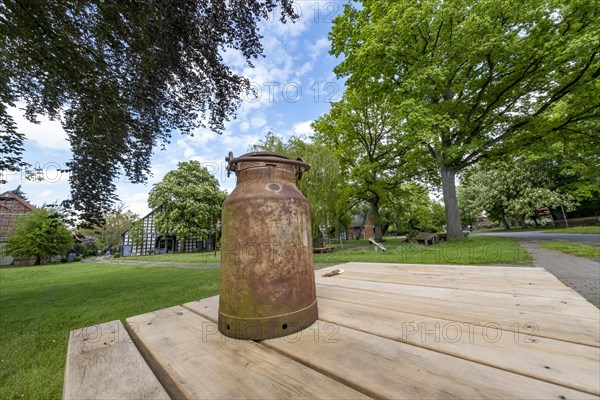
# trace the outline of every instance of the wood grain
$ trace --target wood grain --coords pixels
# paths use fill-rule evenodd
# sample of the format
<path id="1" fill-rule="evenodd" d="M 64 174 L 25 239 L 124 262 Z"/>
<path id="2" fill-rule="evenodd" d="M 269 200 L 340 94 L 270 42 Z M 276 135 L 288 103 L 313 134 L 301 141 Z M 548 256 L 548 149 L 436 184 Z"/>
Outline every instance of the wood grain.
<path id="1" fill-rule="evenodd" d="M 175 398 L 194 399 L 208 398 L 213 399 L 245 399 L 324 398 L 353 399 L 366 398 L 366 396 L 322 374 L 255 342 L 232 339 L 224 336 L 218 332 L 216 324 L 182 307 L 174 307 L 126 319 L 128 326 L 153 369 L 171 396 Z"/>
<path id="2" fill-rule="evenodd" d="M 121 322 L 117 320 L 72 331 L 69 340 L 65 370 L 63 393 L 63 398 L 76 400 L 95 399 L 171 399 L 167 394 L 140 354 Z"/>

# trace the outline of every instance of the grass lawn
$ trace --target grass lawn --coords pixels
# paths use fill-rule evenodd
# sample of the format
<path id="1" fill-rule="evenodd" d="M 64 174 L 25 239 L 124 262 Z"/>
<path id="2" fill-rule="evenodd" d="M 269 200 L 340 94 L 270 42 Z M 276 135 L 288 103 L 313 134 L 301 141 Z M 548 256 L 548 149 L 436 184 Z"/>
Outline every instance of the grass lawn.
<path id="1" fill-rule="evenodd" d="M 427 246 L 403 243 L 401 239 L 388 239 L 383 243 L 387 250 L 386 252 L 375 252 L 367 240 L 352 240 L 344 242 L 343 246 L 336 245 L 337 251 L 333 253 L 315 254 L 315 264 L 327 263 L 328 264 L 354 261 L 365 262 L 410 263 L 439 264 L 468 264 L 475 265 L 498 264 L 527 264 L 531 261 L 531 257 L 519 244 L 519 240 L 512 238 L 485 236 L 471 236 L 460 242 L 443 242 L 439 244 Z"/>
<path id="2" fill-rule="evenodd" d="M 561 233 L 594 234 L 600 234 L 600 225 L 595 225 L 597 226 L 585 226 L 577 227 L 561 228 L 557 228 L 551 229 L 549 233 Z"/>
<path id="3" fill-rule="evenodd" d="M 543 231 L 549 233 L 557 233 L 590 234 L 600 234 L 600 225 L 596 225 L 594 226 L 584 226 L 564 228 L 557 228 L 553 226 L 541 226 L 537 227 L 529 226 L 525 228 L 518 227 L 514 227 L 510 229 L 500 228 L 482 229 L 477 231 L 482 233 L 489 232 L 510 232 L 533 231 Z"/>
<path id="4" fill-rule="evenodd" d="M 0 274 L 0 399 L 33 398 L 56 399 L 61 398 L 67 343 L 70 330 L 118 319 L 123 320 L 128 317 L 217 294 L 219 285 L 219 271 L 172 268 L 151 268 L 123 265 L 109 265 L 86 263 L 71 263 L 34 267 L 1 268 Z"/>
<path id="5" fill-rule="evenodd" d="M 179 263 L 203 263 L 218 264 L 220 261 L 220 251 L 217 251 L 217 255 L 215 258 L 213 250 L 209 252 L 175 253 L 171 253 L 151 255 L 141 256 L 122 257 L 115 260 L 116 262 L 129 260 L 142 261 L 149 261 Z"/>
<path id="6" fill-rule="evenodd" d="M 600 260 L 600 246 L 595 246 L 582 243 L 569 242 L 557 241 L 538 241 L 539 246 L 549 249 L 559 251 L 576 256 L 598 260 Z"/>

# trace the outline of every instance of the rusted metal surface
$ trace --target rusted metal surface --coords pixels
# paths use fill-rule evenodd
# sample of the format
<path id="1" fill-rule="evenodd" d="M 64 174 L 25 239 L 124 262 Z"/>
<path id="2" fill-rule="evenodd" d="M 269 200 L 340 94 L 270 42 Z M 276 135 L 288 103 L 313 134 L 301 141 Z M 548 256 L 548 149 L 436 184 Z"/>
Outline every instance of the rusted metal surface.
<path id="1" fill-rule="evenodd" d="M 306 328 L 317 319 L 317 308 L 312 251 L 312 241 L 309 203 L 296 186 L 296 179 L 310 166 L 301 160 L 293 160 L 275 153 L 250 153 L 235 159 L 231 153 L 228 158 L 230 171 L 236 172 L 237 185 L 222 207 L 221 283 L 219 313 L 219 329 L 224 335 L 237 338 L 258 340 L 288 335 Z"/>

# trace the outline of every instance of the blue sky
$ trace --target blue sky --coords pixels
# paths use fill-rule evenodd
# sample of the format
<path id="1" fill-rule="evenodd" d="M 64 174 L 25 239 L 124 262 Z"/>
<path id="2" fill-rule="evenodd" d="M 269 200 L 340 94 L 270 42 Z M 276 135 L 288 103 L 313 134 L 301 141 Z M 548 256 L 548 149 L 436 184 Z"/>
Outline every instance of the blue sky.
<path id="1" fill-rule="evenodd" d="M 276 16 L 260 23 L 265 57 L 253 61 L 254 68 L 249 67 L 240 55 L 232 52 L 224 53 L 224 61 L 237 72 L 249 78 L 258 96 L 246 96 L 237 113 L 237 118 L 228 123 L 224 135 L 219 135 L 207 129 L 199 129 L 193 137 L 175 134 L 164 152 L 156 148 L 152 161 L 152 175 L 146 185 L 129 183 L 121 179 L 117 184 L 117 195 L 127 208 L 141 215 L 148 212 L 147 197 L 152 185 L 160 181 L 167 172 L 176 168 L 178 161 L 199 160 L 217 177 L 223 189 L 231 191 L 235 185 L 235 177 L 226 178 L 224 158 L 232 150 L 235 156 L 245 153 L 250 145 L 257 143 L 270 129 L 285 137 L 312 134 L 310 123 L 329 110 L 329 102 L 340 99 L 344 89 L 342 80 L 336 79 L 332 69 L 340 61 L 328 54 L 330 47 L 327 35 L 332 25 L 332 18 L 343 11 L 343 1 L 296 1 L 295 8 L 300 17 L 295 23 L 281 24 Z M 44 170 L 44 180 L 40 182 L 26 181 L 23 173 L 8 174 L 8 184 L 0 186 L 0 192 L 13 189 L 20 184 L 32 203 L 37 205 L 65 200 L 69 195 L 68 175 L 57 172 L 71 157 L 69 144 L 59 122 L 40 117 L 40 124 L 32 124 L 25 120 L 22 111 L 14 108 L 11 112 L 18 124 L 20 131 L 26 134 L 25 161 Z"/>

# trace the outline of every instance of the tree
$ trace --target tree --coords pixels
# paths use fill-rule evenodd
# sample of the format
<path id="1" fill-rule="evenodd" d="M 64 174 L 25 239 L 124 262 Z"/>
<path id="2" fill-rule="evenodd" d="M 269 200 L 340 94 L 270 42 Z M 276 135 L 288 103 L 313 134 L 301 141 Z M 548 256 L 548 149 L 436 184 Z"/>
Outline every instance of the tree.
<path id="1" fill-rule="evenodd" d="M 15 170 L 22 161 L 24 135 L 18 131 L 7 109 L 19 103 L 25 103 L 25 115 L 32 123 L 40 113 L 62 120 L 74 157 L 68 164 L 72 198 L 67 204 L 82 212 L 82 219 L 98 222 L 116 199 L 114 182 L 122 170 L 132 183 L 144 182 L 149 172 L 151 155 L 156 145 L 167 143 L 174 129 L 190 135 L 199 126 L 207 126 L 220 133 L 242 99 L 240 95 L 249 89 L 248 80 L 234 73 L 223 61 L 222 53 L 226 51 L 238 52 L 249 62 L 263 53 L 257 21 L 269 17 L 279 4 L 281 22 L 296 18 L 291 0 L 243 0 L 232 2 L 217 0 L 165 0 L 107 2 L 96 0 L 72 2 L 53 0 L 40 2 L 7 0 L 0 3 L 0 159 L 0 169 Z"/>
<path id="2" fill-rule="evenodd" d="M 214 232 L 216 222 L 220 219 L 222 205 L 226 197 L 226 193 L 220 190 L 218 181 L 197 161 L 179 162 L 177 169 L 166 174 L 162 181 L 154 185 L 149 195 L 148 203 L 154 213 L 154 223 L 157 231 L 163 234 L 175 235 L 179 240 L 207 237 Z"/>
<path id="3" fill-rule="evenodd" d="M 449 239 L 463 238 L 455 184 L 456 174 L 483 159 L 513 152 L 517 146 L 529 145 L 550 132 L 560 132 L 567 135 L 571 127 L 579 128 L 600 118 L 600 98 L 598 91 L 600 36 L 600 4 L 591 0 L 574 2 L 563 0 L 509 3 L 501 0 L 470 2 L 427 0 L 416 2 L 408 0 L 389 2 L 363 0 L 361 7 L 345 6 L 344 13 L 336 18 L 331 32 L 332 54 L 345 57 L 335 69 L 337 76 L 348 76 L 347 87 L 356 90 L 387 93 L 403 124 L 403 129 L 418 140 L 429 152 L 430 161 L 437 166 L 441 178 Z"/>
<path id="4" fill-rule="evenodd" d="M 333 150 L 338 159 L 346 180 L 356 201 L 366 201 L 370 206 L 370 216 L 375 226 L 375 240 L 382 241 L 382 233 L 380 211 L 381 204 L 387 194 L 406 180 L 410 173 L 410 164 L 399 157 L 407 151 L 408 146 L 402 142 L 402 132 L 398 129 L 400 124 L 384 97 L 378 98 L 348 89 L 341 100 L 332 104 L 329 113 L 316 120 L 312 125 L 315 132 L 315 139 Z"/>
<path id="5" fill-rule="evenodd" d="M 21 185 L 19 185 L 13 190 L 11 190 L 12 193 L 18 196 L 22 199 L 26 201 L 29 201 L 26 195 L 21 188 Z"/>
<path id="6" fill-rule="evenodd" d="M 131 239 L 131 243 L 135 246 L 142 246 L 144 241 L 145 233 L 144 227 L 142 218 L 133 224 L 129 231 L 129 236 Z"/>
<path id="7" fill-rule="evenodd" d="M 302 192 L 309 202 L 311 210 L 311 225 L 314 247 L 323 247 L 323 237 L 321 229 L 328 231 L 333 229 L 338 231 L 349 224 L 350 220 L 348 212 L 350 208 L 349 197 L 346 192 L 346 187 L 342 177 L 341 167 L 337 159 L 330 149 L 318 143 L 309 143 L 298 137 L 291 137 L 286 143 L 273 132 L 268 132 L 264 139 L 257 144 L 251 147 L 252 151 L 267 151 L 283 153 L 292 158 L 302 157 L 305 161 L 311 165 L 311 169 L 298 181 L 298 188 Z"/>
<path id="8" fill-rule="evenodd" d="M 512 217 L 523 221 L 527 217 L 532 217 L 537 224 L 537 214 L 540 209 L 546 207 L 551 208 L 561 204 L 568 210 L 572 208 L 574 204 L 570 197 L 550 188 L 552 181 L 533 165 L 529 165 L 520 160 L 507 162 L 497 162 L 484 166 L 476 166 L 466 174 L 459 188 L 459 196 L 461 204 L 465 211 L 472 215 L 485 212 L 493 219 L 501 220 L 508 229 L 507 217 Z"/>
<path id="9" fill-rule="evenodd" d="M 98 241 L 98 243 L 103 250 L 116 248 L 121 242 L 121 235 L 132 227 L 133 223 L 140 217 L 129 210 L 125 211 L 124 206 L 120 205 L 115 211 L 106 213 L 102 216 L 104 221 L 89 228 L 85 228 L 79 229 L 79 233 L 85 236 L 90 236 L 95 237 Z"/>
<path id="10" fill-rule="evenodd" d="M 408 182 L 401 185 L 389 199 L 383 209 L 382 215 L 393 228 L 397 235 L 409 231 L 422 230 L 430 232 L 435 232 L 441 230 L 445 222 L 443 217 L 444 211 L 443 206 L 429 198 L 429 192 L 425 186 L 412 182 Z"/>
<path id="11" fill-rule="evenodd" d="M 81 239 L 81 242 L 75 245 L 75 250 L 79 253 L 83 255 L 84 257 L 88 257 L 97 256 L 99 251 L 97 243 L 98 242 L 96 238 L 91 236 L 86 236 Z"/>
<path id="12" fill-rule="evenodd" d="M 16 257 L 36 257 L 35 265 L 40 265 L 43 259 L 47 259 L 53 256 L 61 255 L 64 256 L 73 243 L 73 238 L 71 234 L 64 225 L 59 215 L 44 208 L 38 208 L 25 216 L 18 218 L 15 225 L 15 229 L 9 233 L 5 246 L 2 250 L 3 254 L 10 255 Z"/>

